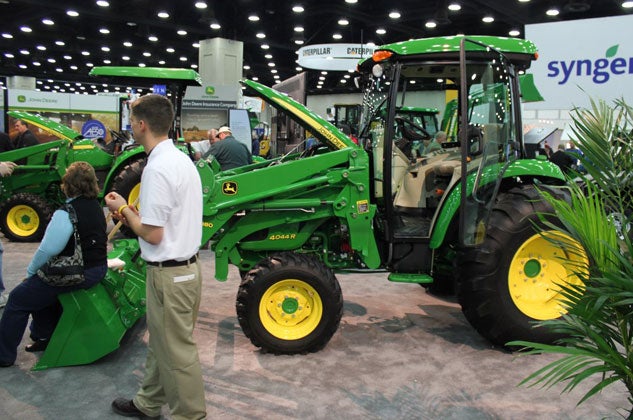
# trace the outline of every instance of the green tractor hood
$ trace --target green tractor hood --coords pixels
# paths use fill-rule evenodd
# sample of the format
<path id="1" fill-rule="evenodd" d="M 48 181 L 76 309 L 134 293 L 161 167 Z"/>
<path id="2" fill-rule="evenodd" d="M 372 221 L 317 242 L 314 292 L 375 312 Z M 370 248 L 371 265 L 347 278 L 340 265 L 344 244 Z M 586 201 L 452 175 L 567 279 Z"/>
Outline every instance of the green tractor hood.
<path id="1" fill-rule="evenodd" d="M 22 120 L 29 124 L 33 125 L 57 138 L 72 142 L 84 138 L 81 134 L 74 130 L 64 125 L 50 119 L 36 115 L 21 111 L 8 111 L 8 115 L 14 118 Z"/>
<path id="2" fill-rule="evenodd" d="M 334 125 L 290 97 L 275 90 L 253 81 L 249 80 L 243 80 L 239 82 L 249 89 L 247 93 L 261 98 L 279 110 L 293 115 L 303 122 L 303 127 L 315 135 L 314 136 L 334 150 L 339 150 L 348 147 L 357 147 L 352 140 Z"/>

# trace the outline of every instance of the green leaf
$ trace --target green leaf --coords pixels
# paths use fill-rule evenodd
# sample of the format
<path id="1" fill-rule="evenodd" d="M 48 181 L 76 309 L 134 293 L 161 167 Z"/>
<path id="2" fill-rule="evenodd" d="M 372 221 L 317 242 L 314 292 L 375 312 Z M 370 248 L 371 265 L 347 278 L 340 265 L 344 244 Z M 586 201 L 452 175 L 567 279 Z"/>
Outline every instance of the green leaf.
<path id="1" fill-rule="evenodd" d="M 608 49 L 606 52 L 605 56 L 608 58 L 615 56 L 615 55 L 617 52 L 619 45 L 616 44 Z"/>

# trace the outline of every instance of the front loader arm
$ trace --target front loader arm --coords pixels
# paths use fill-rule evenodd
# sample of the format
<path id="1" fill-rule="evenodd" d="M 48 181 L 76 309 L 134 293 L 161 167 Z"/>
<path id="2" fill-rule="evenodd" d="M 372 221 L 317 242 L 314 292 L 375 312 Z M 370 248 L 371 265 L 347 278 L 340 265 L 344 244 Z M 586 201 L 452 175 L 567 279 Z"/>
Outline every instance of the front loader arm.
<path id="1" fill-rule="evenodd" d="M 205 207 L 203 221 L 203 242 L 211 238 L 216 258 L 216 279 L 225 280 L 228 274 L 228 263 L 241 266 L 244 251 L 255 251 L 262 254 L 275 251 L 299 249 L 323 222 L 333 217 L 341 219 L 349 227 L 352 240 L 351 246 L 368 267 L 378 267 L 379 255 L 373 234 L 372 223 L 375 207 L 369 203 L 369 191 L 363 180 L 369 179 L 367 155 L 359 149 L 346 148 L 341 150 L 308 158 L 287 162 L 233 175 L 221 173 L 214 181 L 216 185 L 205 199 Z"/>

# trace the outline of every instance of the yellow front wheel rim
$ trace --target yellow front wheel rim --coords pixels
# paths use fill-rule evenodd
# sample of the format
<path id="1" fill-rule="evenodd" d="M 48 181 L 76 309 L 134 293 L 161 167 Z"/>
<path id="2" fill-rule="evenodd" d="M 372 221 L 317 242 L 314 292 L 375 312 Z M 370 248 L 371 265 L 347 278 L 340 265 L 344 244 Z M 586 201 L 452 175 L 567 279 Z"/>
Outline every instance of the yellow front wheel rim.
<path id="1" fill-rule="evenodd" d="M 293 279 L 277 282 L 265 291 L 259 304 L 259 314 L 261 322 L 265 329 L 276 338 L 287 340 L 297 340 L 307 336 L 319 325 L 323 314 L 323 302 L 315 289 L 304 281 Z"/>
<path id="2" fill-rule="evenodd" d="M 36 232 L 40 224 L 40 219 L 37 212 L 31 207 L 27 205 L 16 205 L 9 210 L 7 214 L 7 226 L 12 233 L 19 236 L 26 237 L 31 235 Z"/>
<path id="3" fill-rule="evenodd" d="M 588 259 L 583 247 L 572 238 L 562 232 L 554 231 L 545 231 L 534 235 L 524 242 L 512 259 L 509 270 L 508 283 L 511 298 L 518 309 L 524 314 L 534 319 L 541 320 L 556 319 L 567 312 L 560 302 L 561 296 L 560 284 L 579 285 L 583 284 L 577 273 L 587 273 Z"/>

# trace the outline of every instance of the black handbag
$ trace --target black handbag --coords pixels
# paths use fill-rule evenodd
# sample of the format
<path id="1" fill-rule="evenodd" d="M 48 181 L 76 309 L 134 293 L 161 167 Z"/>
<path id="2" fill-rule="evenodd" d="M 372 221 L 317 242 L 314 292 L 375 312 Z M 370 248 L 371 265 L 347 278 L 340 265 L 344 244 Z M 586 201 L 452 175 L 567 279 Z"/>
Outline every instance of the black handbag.
<path id="1" fill-rule="evenodd" d="M 82 249 L 77 227 L 77 216 L 74 208 L 69 204 L 65 204 L 62 208 L 68 212 L 70 220 L 73 226 L 73 232 L 75 244 L 74 249 L 74 253 L 70 256 L 66 256 L 58 255 L 51 258 L 37 271 L 37 275 L 46 283 L 52 286 L 61 287 L 73 286 L 81 283 L 85 280 L 84 273 L 84 266 Z"/>

